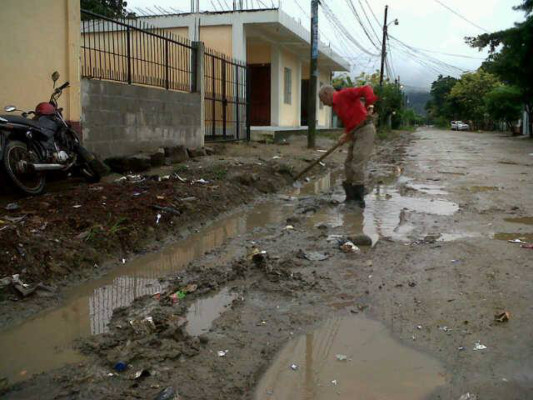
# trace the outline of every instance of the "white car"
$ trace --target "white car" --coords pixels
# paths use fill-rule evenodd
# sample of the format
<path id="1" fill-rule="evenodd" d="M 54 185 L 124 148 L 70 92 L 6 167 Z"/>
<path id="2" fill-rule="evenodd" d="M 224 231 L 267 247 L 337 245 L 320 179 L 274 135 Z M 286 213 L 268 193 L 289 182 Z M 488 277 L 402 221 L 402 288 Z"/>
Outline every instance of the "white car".
<path id="1" fill-rule="evenodd" d="M 470 130 L 469 129 L 469 125 L 460 121 L 451 121 L 451 130 L 464 131 Z"/>

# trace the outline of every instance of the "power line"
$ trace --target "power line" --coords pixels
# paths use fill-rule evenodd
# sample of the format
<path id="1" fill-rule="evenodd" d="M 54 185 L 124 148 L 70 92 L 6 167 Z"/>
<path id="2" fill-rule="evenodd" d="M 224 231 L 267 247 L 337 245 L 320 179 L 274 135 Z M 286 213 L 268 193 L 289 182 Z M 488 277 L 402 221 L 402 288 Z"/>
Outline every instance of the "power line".
<path id="1" fill-rule="evenodd" d="M 379 40 L 378 38 L 378 44 L 377 44 L 368 32 L 352 1 L 353 0 L 345 0 L 348 5 L 350 9 L 356 18 L 364 33 L 374 47 L 378 50 L 380 49 Z"/>
<path id="2" fill-rule="evenodd" d="M 458 12 L 454 10 L 450 7 L 445 4 L 439 0 L 433 0 L 460 18 L 479 29 L 487 33 L 489 33 L 489 31 L 480 26 L 468 19 Z"/>
<path id="3" fill-rule="evenodd" d="M 373 25 L 369 18 L 367 13 L 361 1 L 362 0 L 358 0 L 359 3 L 365 17 L 371 29 L 379 44 L 381 45 L 381 41 L 380 37 L 374 29 Z"/>

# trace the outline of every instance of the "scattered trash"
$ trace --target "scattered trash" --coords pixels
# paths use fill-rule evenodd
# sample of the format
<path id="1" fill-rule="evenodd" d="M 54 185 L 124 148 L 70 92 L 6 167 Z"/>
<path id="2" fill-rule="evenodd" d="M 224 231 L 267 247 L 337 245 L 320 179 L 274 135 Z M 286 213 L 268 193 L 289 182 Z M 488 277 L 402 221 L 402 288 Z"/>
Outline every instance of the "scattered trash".
<path id="1" fill-rule="evenodd" d="M 138 380 L 142 378 L 144 378 L 150 376 L 151 374 L 148 370 L 144 369 L 138 371 L 133 375 L 133 379 Z"/>
<path id="2" fill-rule="evenodd" d="M 326 239 L 328 242 L 332 242 L 335 241 L 339 243 L 344 242 L 343 235 L 339 235 L 331 234 L 333 235 L 328 235 Z"/>
<path id="3" fill-rule="evenodd" d="M 317 149 L 316 151 L 321 153 L 325 153 L 328 151 L 323 149 L 322 149 Z"/>
<path id="4" fill-rule="evenodd" d="M 217 352 L 217 355 L 220 357 L 225 357 L 229 351 L 230 350 L 221 350 Z"/>
<path id="5" fill-rule="evenodd" d="M 419 330 L 422 330 L 423 326 L 422 328 L 422 325 L 418 325 L 415 327 Z"/>
<path id="6" fill-rule="evenodd" d="M 359 247 L 358 247 L 353 243 L 350 241 L 346 241 L 345 243 L 340 246 L 340 248 L 343 252 L 348 253 L 359 253 L 360 251 Z"/>
<path id="7" fill-rule="evenodd" d="M 533 243 L 528 243 L 530 244 L 523 244 L 522 243 L 521 248 L 529 249 L 532 249 L 533 251 Z"/>
<path id="8" fill-rule="evenodd" d="M 162 196 L 158 195 L 157 194 L 156 199 L 160 200 L 164 200 L 165 198 L 165 196 Z"/>
<path id="9" fill-rule="evenodd" d="M 345 355 L 341 354 L 336 354 L 336 359 L 339 361 L 345 361 L 349 358 Z"/>
<path id="10" fill-rule="evenodd" d="M 121 259 L 122 264 L 125 264 L 126 263 L 126 259 L 124 258 Z"/>
<path id="11" fill-rule="evenodd" d="M 337 384 L 337 380 L 332 380 L 331 382 L 335 387 Z"/>
<path id="12" fill-rule="evenodd" d="M 6 205 L 5 209 L 9 211 L 14 211 L 19 209 L 21 207 L 16 203 L 10 203 Z"/>
<path id="13" fill-rule="evenodd" d="M 510 321 L 509 320 L 511 315 L 509 311 L 504 311 L 495 315 L 495 321 L 501 323 Z"/>
<path id="14" fill-rule="evenodd" d="M 416 336 L 414 335 L 412 335 L 411 338 L 413 341 L 416 341 Z"/>
<path id="15" fill-rule="evenodd" d="M 482 344 L 479 341 L 475 343 L 473 350 L 476 351 L 487 349 L 487 346 L 486 346 Z"/>
<path id="16" fill-rule="evenodd" d="M 300 250 L 297 255 L 300 258 L 304 258 L 310 261 L 322 261 L 326 260 L 331 257 L 328 254 L 314 251 L 306 252 L 302 250 Z"/>
<path id="17" fill-rule="evenodd" d="M 325 167 L 327 165 L 323 162 L 321 160 L 318 164 L 321 166 Z"/>
<path id="18" fill-rule="evenodd" d="M 192 293 L 196 291 L 198 287 L 198 285 L 196 284 L 190 284 L 181 290 L 185 293 Z"/>
<path id="19" fill-rule="evenodd" d="M 459 346 L 458 349 L 460 351 L 464 351 L 465 349 L 465 347 L 463 346 Z"/>
<path id="20" fill-rule="evenodd" d="M 446 332 L 449 332 L 453 330 L 453 329 L 450 328 L 446 326 L 441 326 L 443 327 L 439 327 L 439 330 Z"/>
<path id="21" fill-rule="evenodd" d="M 293 371 L 295 371 L 299 369 L 299 366 L 295 364 L 291 364 L 290 367 Z"/>
<path id="22" fill-rule="evenodd" d="M 278 198 L 282 200 L 289 201 L 293 201 L 297 200 L 297 197 L 285 195 L 278 195 Z"/>
<path id="23" fill-rule="evenodd" d="M 126 370 L 127 368 L 127 364 L 121 360 L 114 365 L 114 369 L 118 372 L 122 372 Z"/>
<path id="24" fill-rule="evenodd" d="M 184 202 L 194 201 L 198 199 L 197 198 L 192 196 L 190 197 L 182 198 L 178 199 Z"/>
<path id="25" fill-rule="evenodd" d="M 82 205 L 74 205 L 73 208 L 77 209 L 82 207 Z"/>
<path id="26" fill-rule="evenodd" d="M 289 225 L 285 226 L 284 230 L 293 230 L 295 229 L 293 225 Z"/>
<path id="27" fill-rule="evenodd" d="M 279 159 L 282 157 L 275 155 L 277 156 L 273 156 L 272 159 Z"/>
<path id="28" fill-rule="evenodd" d="M 181 177 L 177 174 L 175 174 L 177 173 L 173 174 L 173 177 L 183 183 L 187 182 L 187 179 Z"/>
<path id="29" fill-rule="evenodd" d="M 527 244 L 526 242 L 520 239 L 511 239 L 513 240 L 508 240 L 508 242 L 512 243 L 523 244 Z"/>
<path id="30" fill-rule="evenodd" d="M 159 392 L 155 399 L 156 400 L 179 400 L 180 398 L 178 394 L 173 387 L 168 387 Z"/>
<path id="31" fill-rule="evenodd" d="M 254 246 L 249 254 L 249 259 L 250 259 L 256 263 L 260 263 L 264 261 L 266 259 L 267 253 L 267 252 L 263 250 L 259 250 L 258 248 Z"/>
<path id="32" fill-rule="evenodd" d="M 159 224 L 160 220 L 162 216 L 162 215 L 158 213 L 156 217 L 156 224 Z"/>
<path id="33" fill-rule="evenodd" d="M 450 261 L 452 262 L 450 263 L 456 264 L 460 262 L 460 260 L 454 259 Z"/>
<path id="34" fill-rule="evenodd" d="M 176 215 L 181 215 L 181 212 L 178 210 L 172 207 L 167 207 L 155 205 L 154 205 L 151 207 L 157 210 L 165 212 Z"/>
<path id="35" fill-rule="evenodd" d="M 148 334 L 154 331 L 156 327 L 151 316 L 148 316 L 142 319 L 134 319 L 129 321 L 130 324 L 136 334 L 143 335 Z"/>
<path id="36" fill-rule="evenodd" d="M 186 293 L 184 292 L 185 291 L 179 290 L 169 296 L 172 301 L 173 304 L 186 297 Z"/>
<path id="37" fill-rule="evenodd" d="M 469 393 L 466 393 L 462 395 L 458 400 L 477 400 L 477 396 L 473 394 Z"/>
<path id="38" fill-rule="evenodd" d="M 195 183 L 203 184 L 207 184 L 210 182 L 202 178 L 197 180 L 192 181 L 193 185 Z"/>

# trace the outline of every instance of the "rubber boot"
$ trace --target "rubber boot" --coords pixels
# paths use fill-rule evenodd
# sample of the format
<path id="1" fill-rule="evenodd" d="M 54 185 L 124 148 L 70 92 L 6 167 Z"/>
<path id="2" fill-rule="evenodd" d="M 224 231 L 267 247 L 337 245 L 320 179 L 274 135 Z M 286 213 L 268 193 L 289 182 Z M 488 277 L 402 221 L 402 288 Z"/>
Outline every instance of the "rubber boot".
<path id="1" fill-rule="evenodd" d="M 345 181 L 342 184 L 343 187 L 346 195 L 345 201 L 343 202 L 352 202 L 356 200 L 355 195 L 353 188 L 353 185 Z"/>
<path id="2" fill-rule="evenodd" d="M 355 201 L 357 202 L 360 208 L 365 208 L 366 205 L 364 200 L 365 190 L 364 185 L 352 185 L 353 196 Z"/>

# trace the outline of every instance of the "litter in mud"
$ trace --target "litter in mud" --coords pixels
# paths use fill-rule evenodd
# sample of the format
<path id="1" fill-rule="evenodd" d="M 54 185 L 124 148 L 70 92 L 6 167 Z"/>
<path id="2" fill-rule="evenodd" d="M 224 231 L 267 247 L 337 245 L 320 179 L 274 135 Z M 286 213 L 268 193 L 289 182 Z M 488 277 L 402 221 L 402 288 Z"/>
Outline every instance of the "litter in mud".
<path id="1" fill-rule="evenodd" d="M 295 371 L 299 369 L 299 366 L 295 364 L 291 364 L 290 366 L 291 370 Z"/>
<path id="2" fill-rule="evenodd" d="M 157 214 L 156 217 L 156 224 L 159 224 L 160 220 L 162 217 L 162 215 L 161 214 Z"/>
<path id="3" fill-rule="evenodd" d="M 458 400 L 477 400 L 477 396 L 473 394 L 469 393 L 466 393 L 462 395 L 461 396 Z"/>
<path id="4" fill-rule="evenodd" d="M 510 321 L 509 320 L 511 315 L 509 311 L 504 311 L 495 315 L 495 321 L 501 323 Z"/>
<path id="5" fill-rule="evenodd" d="M 511 239 L 513 240 L 508 240 L 508 242 L 518 244 L 524 244 L 527 242 L 522 241 L 524 240 L 518 239 Z"/>
<path id="6" fill-rule="evenodd" d="M 326 260 L 331 257 L 328 254 L 315 251 L 306 252 L 302 250 L 300 250 L 297 255 L 300 258 L 304 258 L 310 261 L 322 261 Z"/>
<path id="7" fill-rule="evenodd" d="M 353 243 L 351 241 L 347 241 L 341 245 L 340 248 L 344 253 L 359 253 L 360 251 L 359 247 L 358 247 Z"/>
<path id="8" fill-rule="evenodd" d="M 331 383 L 332 385 L 336 386 L 337 384 L 337 380 L 332 380 Z"/>
<path id="9" fill-rule="evenodd" d="M 522 243 L 521 248 L 529 249 L 532 249 L 533 251 L 533 243 L 529 243 L 527 244 L 523 244 Z"/>
<path id="10" fill-rule="evenodd" d="M 336 354 L 336 359 L 339 361 L 345 361 L 349 358 L 345 355 L 341 354 Z"/>
<path id="11" fill-rule="evenodd" d="M 16 203 L 10 203 L 6 205 L 5 209 L 8 211 L 14 211 L 19 209 L 21 207 Z"/>
<path id="12" fill-rule="evenodd" d="M 184 291 L 180 290 L 179 290 L 169 296 L 172 301 L 173 304 L 177 303 L 178 301 L 183 299 L 186 297 L 186 293 Z"/>
<path id="13" fill-rule="evenodd" d="M 487 346 L 486 346 L 482 344 L 479 341 L 475 343 L 473 349 L 474 351 L 478 351 L 487 349 Z"/>
<path id="14" fill-rule="evenodd" d="M 195 183 L 203 184 L 203 185 L 207 184 L 211 183 L 210 182 L 202 178 L 197 180 L 192 181 L 193 185 Z"/>
<path id="15" fill-rule="evenodd" d="M 289 225 L 285 226 L 284 230 L 293 230 L 295 229 L 293 225 Z"/>
<path id="16" fill-rule="evenodd" d="M 228 351 L 229 350 L 221 350 L 217 352 L 217 355 L 220 357 L 225 357 L 227 355 Z"/>
<path id="17" fill-rule="evenodd" d="M 114 369 L 118 372 L 122 372 L 126 370 L 127 368 L 127 364 L 125 362 L 119 361 L 114 365 Z"/>
<path id="18" fill-rule="evenodd" d="M 164 389 L 156 396 L 155 400 L 180 400 L 181 398 L 173 387 L 168 387 Z"/>
<path id="19" fill-rule="evenodd" d="M 144 369 L 143 369 L 136 372 L 135 373 L 132 378 L 135 380 L 139 380 L 139 379 L 147 377 L 152 375 L 151 374 L 148 370 Z"/>

